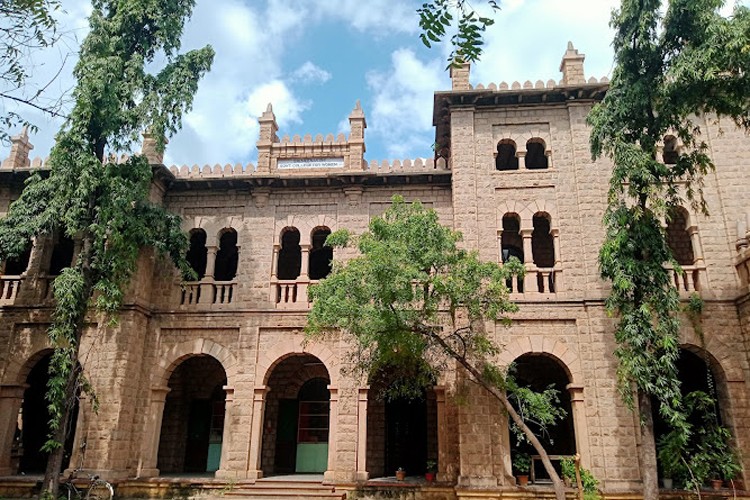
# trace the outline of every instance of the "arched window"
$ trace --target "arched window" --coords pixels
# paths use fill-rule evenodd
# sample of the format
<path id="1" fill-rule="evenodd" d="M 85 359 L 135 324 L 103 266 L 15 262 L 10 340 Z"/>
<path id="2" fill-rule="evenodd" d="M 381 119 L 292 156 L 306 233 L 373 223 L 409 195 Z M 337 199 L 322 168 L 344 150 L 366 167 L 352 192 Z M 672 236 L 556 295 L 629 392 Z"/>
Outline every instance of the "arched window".
<path id="1" fill-rule="evenodd" d="M 677 139 L 673 136 L 667 136 L 664 138 L 663 157 L 663 164 L 676 164 L 679 156 L 677 145 Z"/>
<path id="2" fill-rule="evenodd" d="M 503 229 L 501 240 L 501 245 L 502 261 L 507 262 L 511 257 L 515 257 L 522 263 L 524 262 L 523 243 L 520 233 L 520 217 L 516 214 L 505 214 L 502 219 Z M 517 292 L 523 292 L 523 280 L 520 276 L 515 279 L 510 279 L 506 282 L 506 286 L 512 291 Z"/>
<path id="3" fill-rule="evenodd" d="M 667 242 L 673 253 L 675 259 L 681 265 L 692 265 L 695 263 L 694 250 L 692 246 L 691 237 L 687 230 L 688 215 L 686 210 L 680 206 L 669 212 L 666 231 Z"/>
<path id="4" fill-rule="evenodd" d="M 516 146 L 514 142 L 508 139 L 502 139 L 497 146 L 497 151 L 495 159 L 496 170 L 518 170 L 519 166 L 518 159 L 516 156 Z"/>
<path id="5" fill-rule="evenodd" d="M 10 276 L 17 276 L 22 274 L 27 270 L 29 263 L 31 251 L 33 246 L 30 241 L 23 252 L 15 258 L 10 258 L 5 261 L 2 274 Z"/>
<path id="6" fill-rule="evenodd" d="M 279 280 L 294 280 L 299 276 L 301 267 L 301 258 L 300 235 L 299 231 L 294 227 L 284 229 L 281 239 L 281 246 L 278 257 L 278 263 L 277 276 Z"/>
<path id="7" fill-rule="evenodd" d="M 546 149 L 544 141 L 538 138 L 532 138 L 527 142 L 526 147 L 525 165 L 527 169 L 548 169 L 548 159 L 546 155 Z"/>
<path id="8" fill-rule="evenodd" d="M 194 229 L 190 234 L 190 246 L 186 257 L 192 269 L 196 272 L 198 280 L 201 280 L 205 275 L 207 260 L 207 250 L 206 245 L 207 237 L 206 232 L 202 229 Z"/>
<path id="9" fill-rule="evenodd" d="M 550 228 L 550 220 L 548 214 L 544 213 L 539 213 L 533 216 L 532 222 L 533 226 L 532 239 L 532 251 L 534 264 L 539 267 L 548 268 L 554 266 L 554 243 Z"/>
<path id="10" fill-rule="evenodd" d="M 236 231 L 230 228 L 221 233 L 219 249 L 216 255 L 215 271 L 214 275 L 216 281 L 230 281 L 234 279 L 236 275 L 238 262 L 237 235 Z"/>
<path id="11" fill-rule="evenodd" d="M 330 273 L 333 256 L 333 249 L 329 246 L 325 246 L 326 239 L 331 232 L 330 229 L 324 227 L 315 229 L 312 234 L 312 246 L 309 258 L 309 275 L 310 279 L 315 280 L 323 279 Z"/>
<path id="12" fill-rule="evenodd" d="M 59 235 L 50 257 L 49 272 L 48 270 L 49 275 L 54 276 L 61 274 L 62 270 L 70 266 L 72 263 L 74 252 L 74 241 L 70 238 L 64 235 Z"/>

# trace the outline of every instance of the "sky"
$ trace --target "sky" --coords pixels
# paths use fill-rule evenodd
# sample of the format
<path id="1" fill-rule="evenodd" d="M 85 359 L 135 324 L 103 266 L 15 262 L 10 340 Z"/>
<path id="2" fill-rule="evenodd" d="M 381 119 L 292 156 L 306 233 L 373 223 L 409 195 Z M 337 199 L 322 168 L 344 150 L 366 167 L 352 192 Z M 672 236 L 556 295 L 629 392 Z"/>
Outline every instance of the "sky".
<path id="1" fill-rule="evenodd" d="M 257 157 L 258 117 L 271 102 L 279 127 L 279 136 L 349 133 L 348 116 L 359 99 L 369 125 L 365 134 L 367 161 L 432 157 L 433 134 L 432 119 L 433 92 L 451 89 L 447 68 L 448 44 L 427 48 L 420 42 L 416 10 L 422 0 L 197 0 L 192 16 L 185 27 L 181 49 L 185 51 L 211 44 L 217 53 L 212 68 L 200 83 L 192 111 L 184 117 L 182 129 L 171 138 L 165 154 L 165 164 L 188 165 L 254 163 Z M 569 40 L 585 56 L 586 77 L 611 77 L 612 61 L 610 15 L 618 0 L 504 0 L 494 16 L 495 24 L 486 32 L 483 59 L 471 68 L 471 84 L 560 79 L 559 64 Z M 32 88 L 44 86 L 57 71 L 60 76 L 46 88 L 45 95 L 60 96 L 73 87 L 72 69 L 76 61 L 77 45 L 87 32 L 86 18 L 92 9 L 88 0 L 62 0 L 62 10 L 58 15 L 64 39 L 53 48 L 32 54 Z M 35 147 L 32 156 L 47 156 L 62 121 L 25 110 L 19 110 L 40 130 L 30 138 Z M 7 147 L 1 148 L 0 157 L 7 156 Z M 474 6 L 480 8 L 483 2 L 476 0 Z"/>

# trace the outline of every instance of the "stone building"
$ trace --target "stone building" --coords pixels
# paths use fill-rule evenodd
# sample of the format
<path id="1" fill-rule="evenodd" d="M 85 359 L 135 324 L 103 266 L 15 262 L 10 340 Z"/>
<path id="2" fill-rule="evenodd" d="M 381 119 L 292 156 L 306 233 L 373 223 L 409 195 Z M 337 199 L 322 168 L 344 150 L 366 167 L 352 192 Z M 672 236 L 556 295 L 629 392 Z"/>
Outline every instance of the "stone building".
<path id="1" fill-rule="evenodd" d="M 200 280 L 182 284 L 172 264 L 144 249 L 117 326 L 109 326 L 92 313 L 80 359 L 100 400 L 98 414 L 82 396 L 68 448 L 70 468 L 82 465 L 117 483 L 119 495 L 174 496 L 174 488 L 187 485 L 242 495 L 338 496 L 357 488 L 408 488 L 421 498 L 497 498 L 517 493 L 510 458 L 517 446 L 498 403 L 454 371 L 447 374 L 419 400 L 383 402 L 376 387 L 389 382 L 387 373 L 363 381 L 342 373 L 348 347 L 338 340 L 303 344 L 308 286 L 328 274 L 330 258 L 350 258 L 349 250 L 336 255 L 322 244 L 327 234 L 342 227 L 362 233 L 371 217 L 383 213 L 394 193 L 436 209 L 442 223 L 463 232 L 465 246 L 478 251 L 482 259 L 501 262 L 514 255 L 525 264 L 527 275 L 508 283 L 520 308 L 511 326 L 491 325 L 498 342 L 505 346 L 498 363 L 517 363 L 519 380 L 537 387 L 556 386 L 568 415 L 546 440 L 554 457 L 579 453 L 607 493 L 639 492 L 637 417 L 622 404 L 616 388 L 613 323 L 603 307 L 609 285 L 599 278 L 597 260 L 610 164 L 590 159 L 586 114 L 607 91 L 607 79 L 584 79 L 584 56 L 570 45 L 561 62 L 562 81 L 470 86 L 468 65 L 451 70 L 452 89 L 434 93 L 435 160 L 365 162 L 365 115 L 358 103 L 349 117 L 350 135 L 280 138 L 271 105 L 260 118 L 257 165 L 165 167 L 151 137 L 144 138 L 143 151 L 155 166 L 153 198 L 181 216 L 191 244 L 188 256 Z M 717 168 L 704 179 L 710 218 L 696 213 L 687 204 L 667 222 L 667 235 L 683 270 L 672 275 L 683 299 L 697 292 L 705 301 L 702 340 L 688 321 L 683 321 L 680 371 L 686 389 L 704 389 L 716 395 L 722 422 L 730 428 L 746 474 L 750 469 L 750 372 L 748 351 L 750 255 L 746 195 L 750 182 L 750 143 L 746 135 L 724 120 L 702 119 L 701 126 Z M 50 283 L 77 253 L 76 243 L 58 234 L 36 240 L 25 257 L 4 263 L 0 285 L 0 441 L 0 489 L 23 489 L 24 479 L 44 469 L 44 456 L 36 451 L 44 435 L 45 410 L 42 397 L 50 351 L 45 331 L 50 321 Z M 10 154 L 0 168 L 0 214 L 5 212 L 31 171 L 45 168 L 42 160 L 29 161 L 30 143 L 25 133 L 14 138 Z M 438 483 L 382 481 L 403 466 L 412 477 L 423 473 L 428 460 L 438 461 Z M 664 137 L 662 160 L 671 163 L 682 146 L 676 137 Z M 551 494 L 536 462 L 536 496 Z"/>

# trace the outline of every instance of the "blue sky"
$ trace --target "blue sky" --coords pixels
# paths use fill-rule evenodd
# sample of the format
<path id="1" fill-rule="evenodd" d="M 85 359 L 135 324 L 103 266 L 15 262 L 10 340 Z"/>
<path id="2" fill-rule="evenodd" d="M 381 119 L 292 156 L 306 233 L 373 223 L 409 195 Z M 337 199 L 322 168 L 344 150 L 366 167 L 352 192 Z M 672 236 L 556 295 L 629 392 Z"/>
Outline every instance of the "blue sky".
<path id="1" fill-rule="evenodd" d="M 450 82 L 445 67 L 449 47 L 439 46 L 428 49 L 419 42 L 416 9 L 422 0 L 198 0 L 183 37 L 183 50 L 211 44 L 217 53 L 212 71 L 201 83 L 193 110 L 185 117 L 182 130 L 170 140 L 165 159 L 166 164 L 217 164 L 254 162 L 256 158 L 257 118 L 271 101 L 280 127 L 279 136 L 348 132 L 347 117 L 359 98 L 369 123 L 366 132 L 367 160 L 401 159 L 431 156 L 434 138 L 431 120 L 433 91 L 450 89 Z M 485 55 L 472 69 L 472 83 L 559 79 L 559 63 L 569 39 L 586 57 L 586 77 L 610 76 L 612 67 L 610 13 L 617 0 L 504 0 L 495 16 L 496 23 L 486 34 Z M 72 87 L 70 73 L 75 62 L 76 40 L 85 36 L 90 3 L 86 0 L 63 0 L 62 27 L 69 34 L 62 45 L 34 56 L 35 82 L 40 82 L 59 69 L 60 62 L 67 57 L 61 76 L 47 91 L 54 95 Z M 40 129 L 32 139 L 36 155 L 47 156 L 60 121 L 25 113 Z"/>

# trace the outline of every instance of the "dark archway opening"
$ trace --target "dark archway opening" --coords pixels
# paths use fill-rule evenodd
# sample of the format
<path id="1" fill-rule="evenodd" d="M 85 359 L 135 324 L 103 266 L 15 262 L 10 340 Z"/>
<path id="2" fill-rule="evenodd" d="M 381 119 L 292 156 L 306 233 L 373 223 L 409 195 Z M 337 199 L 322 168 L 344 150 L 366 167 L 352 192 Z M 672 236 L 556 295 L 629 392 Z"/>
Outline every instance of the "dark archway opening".
<path id="1" fill-rule="evenodd" d="M 29 242 L 24 251 L 18 256 L 14 258 L 10 258 L 5 261 L 3 271 L 3 275 L 16 276 L 23 274 L 28 268 L 32 248 L 33 244 Z"/>
<path id="2" fill-rule="evenodd" d="M 545 151 L 545 144 L 539 139 L 533 139 L 526 143 L 526 150 L 525 164 L 527 169 L 548 169 L 548 158 Z"/>
<path id="3" fill-rule="evenodd" d="M 678 207 L 670 211 L 667 222 L 666 235 L 667 243 L 672 251 L 674 257 L 681 266 L 692 265 L 695 263 L 695 258 L 690 235 L 687 230 L 687 225 L 688 215 L 684 208 Z"/>
<path id="4" fill-rule="evenodd" d="M 50 260 L 48 275 L 55 276 L 61 274 L 62 270 L 71 266 L 75 248 L 74 241 L 70 238 L 64 235 L 60 235 L 56 243 L 53 248 Z"/>
<path id="5" fill-rule="evenodd" d="M 295 354 L 280 361 L 273 369 L 267 383 L 269 390 L 265 406 L 263 443 L 262 448 L 261 465 L 264 475 L 306 473 L 323 473 L 327 469 L 329 438 L 330 412 L 330 392 L 328 388 L 330 381 L 327 369 L 319 359 L 309 354 Z"/>
<path id="6" fill-rule="evenodd" d="M 299 277 L 301 266 L 301 258 L 300 235 L 299 231 L 295 228 L 288 228 L 282 233 L 281 243 L 281 247 L 279 251 L 278 260 L 277 278 L 280 280 L 294 280 Z"/>
<path id="7" fill-rule="evenodd" d="M 571 456 L 576 454 L 576 442 L 571 400 L 567 387 L 570 382 L 569 377 L 564 367 L 554 358 L 541 354 L 525 354 L 516 359 L 514 377 L 519 386 L 529 388 L 536 392 L 542 392 L 550 386 L 558 392 L 560 406 L 565 412 L 565 416 L 554 425 L 547 427 L 546 432 L 542 432 L 541 428 L 532 422 L 528 422 L 529 427 L 539 436 L 542 443 L 549 455 L 564 456 Z M 537 453 L 528 442 L 519 442 L 513 442 L 512 455 L 523 453 L 533 456 Z M 534 473 L 536 480 L 550 480 L 539 460 L 534 460 Z M 559 460 L 552 463 L 559 472 Z M 514 433 L 510 436 L 514 440 Z"/>
<path id="8" fill-rule="evenodd" d="M 554 240 L 551 233 L 550 220 L 547 214 L 535 214 L 532 220 L 533 227 L 532 238 L 532 252 L 534 264 L 539 268 L 549 269 L 554 267 Z M 544 283 L 544 276 L 541 272 L 537 274 L 537 286 L 539 292 L 555 292 L 555 276 L 553 272 L 550 272 L 547 279 L 547 283 Z"/>
<path id="9" fill-rule="evenodd" d="M 237 246 L 237 232 L 233 229 L 227 229 L 221 234 L 219 248 L 216 255 L 215 270 L 214 276 L 216 281 L 230 281 L 234 279 L 237 272 L 239 252 Z"/>
<path id="10" fill-rule="evenodd" d="M 190 234 L 190 247 L 187 253 L 186 258 L 191 267 L 195 271 L 198 280 L 202 280 L 205 274 L 207 263 L 207 250 L 206 245 L 207 237 L 206 232 L 202 229 L 195 229 Z"/>
<path id="11" fill-rule="evenodd" d="M 495 162 L 496 170 L 502 171 L 509 170 L 519 170 L 519 163 L 516 154 L 516 145 L 512 141 L 504 140 L 497 144 L 497 152 Z"/>
<path id="12" fill-rule="evenodd" d="M 677 139 L 673 136 L 667 136 L 664 138 L 663 159 L 663 164 L 673 165 L 677 163 L 679 157 L 679 153 L 677 149 Z"/>
<path id="13" fill-rule="evenodd" d="M 224 387 L 227 382 L 226 373 L 220 362 L 208 355 L 197 355 L 187 359 L 178 365 L 172 373 L 168 383 L 170 390 L 166 397 L 160 437 L 157 466 L 162 474 L 176 474 L 183 473 L 202 474 L 214 472 L 220 467 L 225 411 L 225 394 Z"/>
<path id="14" fill-rule="evenodd" d="M 524 264 L 523 243 L 520 233 L 520 221 L 518 215 L 514 214 L 505 214 L 502 220 L 503 230 L 501 238 L 501 251 L 503 263 L 506 263 L 512 257 L 514 257 Z M 506 285 L 511 292 L 516 292 L 523 293 L 523 277 L 516 277 L 507 280 Z"/>
<path id="15" fill-rule="evenodd" d="M 427 460 L 438 461 L 437 408 L 434 390 L 430 388 L 425 390 L 417 397 L 387 397 L 384 389 L 388 386 L 390 380 L 387 374 L 379 373 L 372 378 L 368 396 L 367 425 L 367 470 L 371 478 L 394 476 L 397 469 L 403 468 L 408 476 L 418 476 L 425 474 Z"/>
<path id="16" fill-rule="evenodd" d="M 309 276 L 311 280 L 319 280 L 324 278 L 330 274 L 333 257 L 333 248 L 325 245 L 326 238 L 332 233 L 329 228 L 318 228 L 312 234 L 312 247 L 310 252 L 309 269 Z"/>
<path id="17" fill-rule="evenodd" d="M 17 447 L 14 451 L 19 457 L 19 463 L 18 472 L 22 474 L 44 474 L 49 454 L 41 449 L 48 438 L 49 432 L 48 423 L 50 419 L 47 402 L 45 397 L 49 378 L 49 369 L 52 354 L 48 353 L 36 363 L 27 376 L 26 383 L 29 387 L 25 390 L 14 441 Z M 74 443 L 75 427 L 78 417 L 79 406 L 76 398 L 64 444 L 64 451 L 62 464 L 60 472 L 69 467 Z"/>

